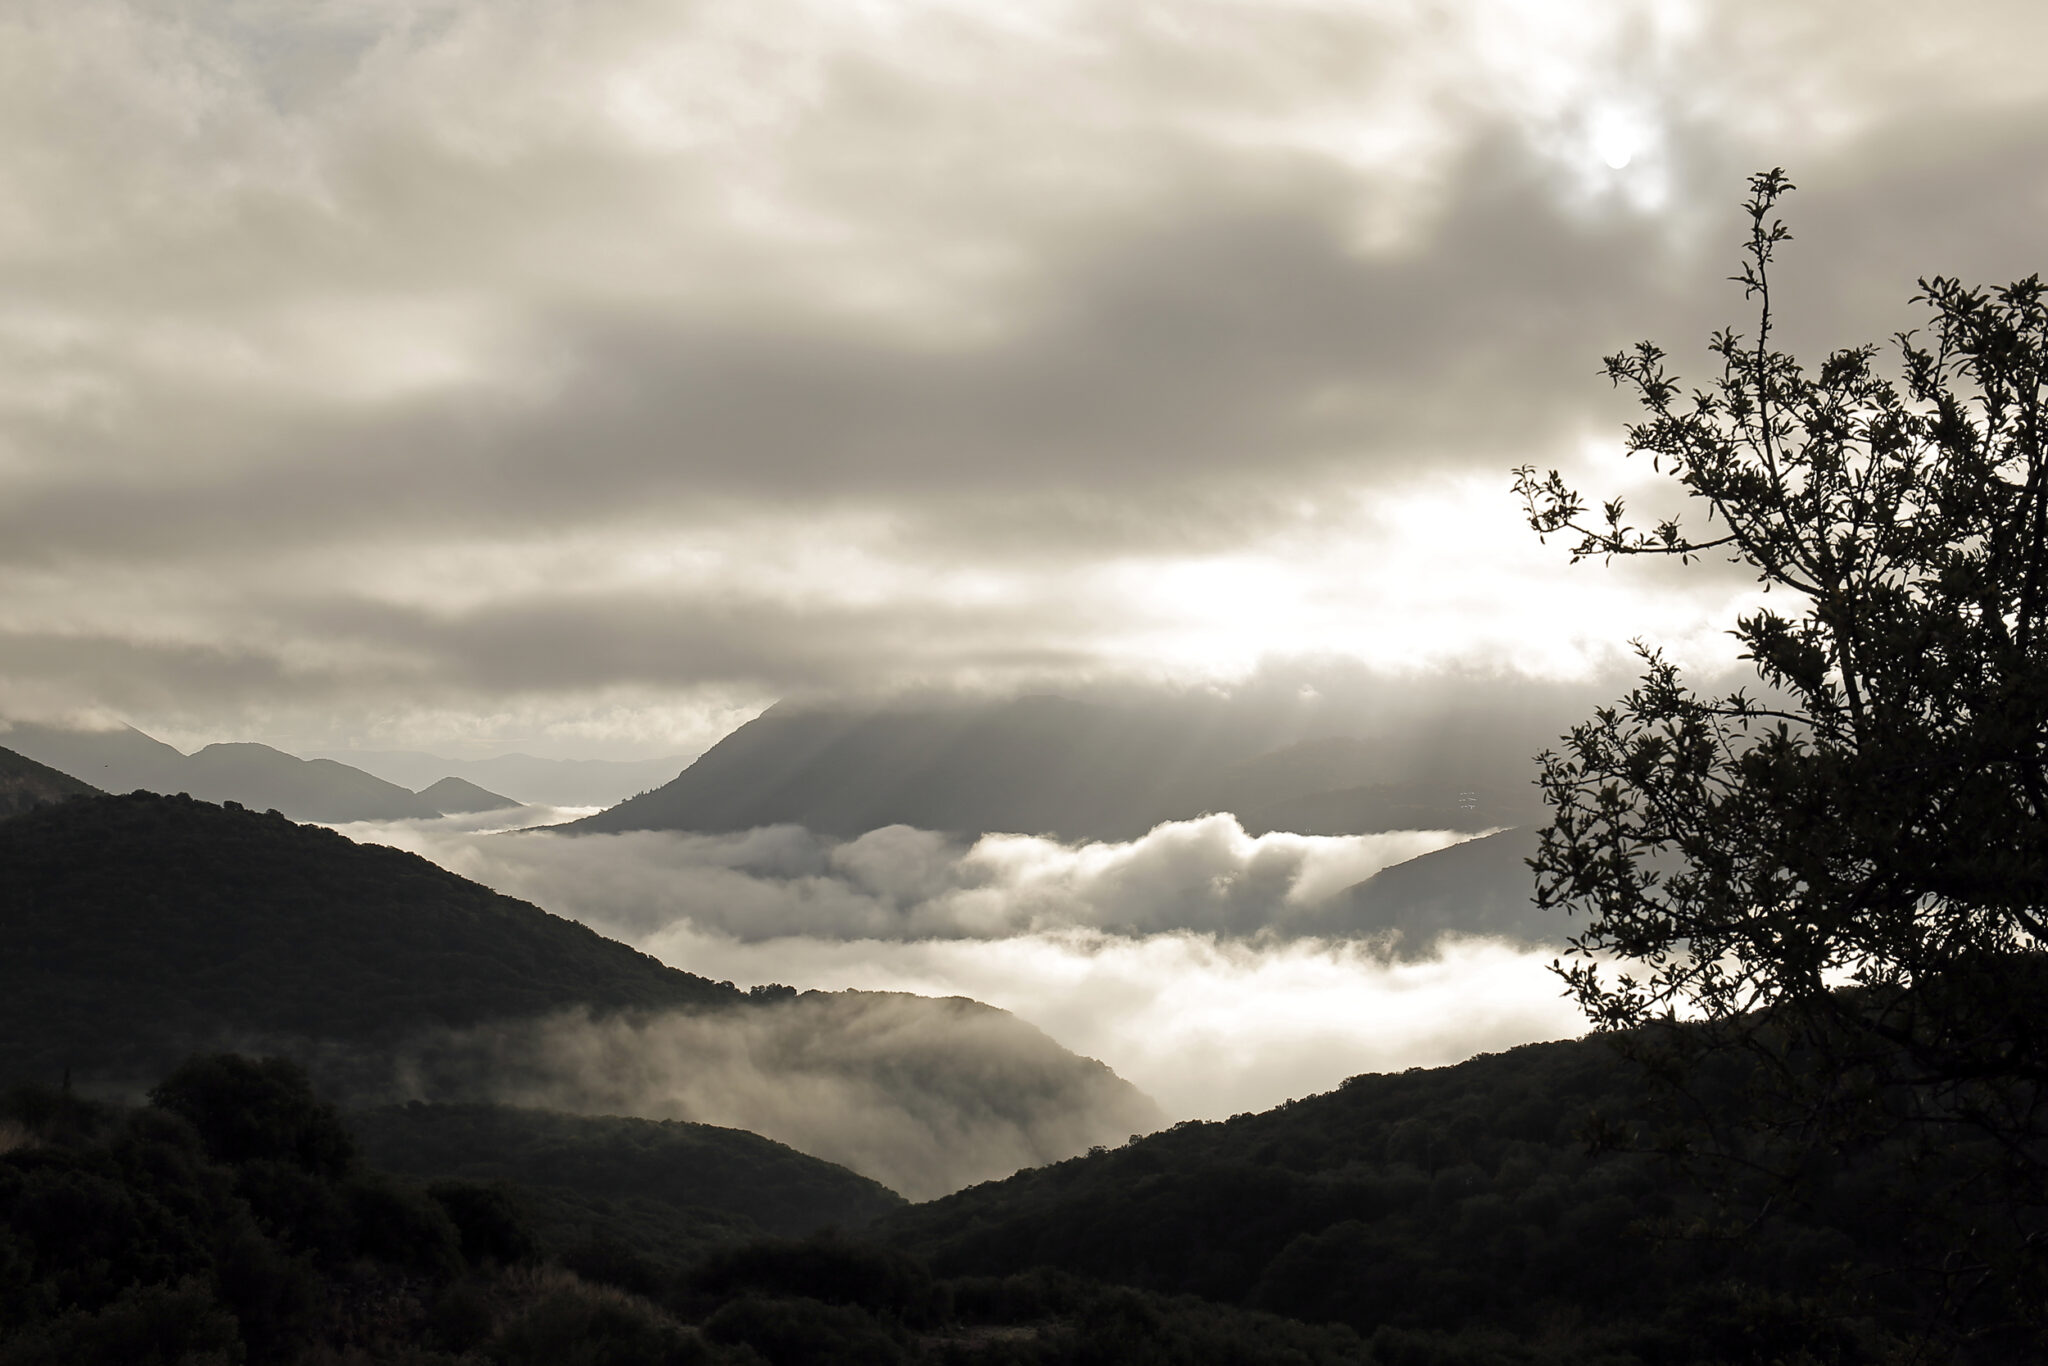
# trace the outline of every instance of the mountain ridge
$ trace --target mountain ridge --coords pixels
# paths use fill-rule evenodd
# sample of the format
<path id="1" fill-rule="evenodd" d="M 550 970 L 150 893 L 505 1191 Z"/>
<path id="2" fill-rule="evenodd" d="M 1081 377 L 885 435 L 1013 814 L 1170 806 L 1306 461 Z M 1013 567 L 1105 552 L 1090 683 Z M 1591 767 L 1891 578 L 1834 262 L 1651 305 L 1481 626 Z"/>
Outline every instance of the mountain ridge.
<path id="1" fill-rule="evenodd" d="M 1532 797 L 1494 775 L 1418 771 L 1417 761 L 1377 742 L 1344 736 L 1275 745 L 1271 732 L 1224 719 L 1036 695 L 993 702 L 860 709 L 779 705 L 725 737 L 669 783 L 557 829 L 569 833 L 675 830 L 718 833 L 786 823 L 845 838 L 896 823 L 963 836 L 1002 832 L 1121 842 L 1137 839 L 1161 823 L 1230 810 L 1253 835 L 1281 829 L 1323 834 L 1359 834 L 1398 828 L 1493 829 L 1530 818 Z"/>
<path id="2" fill-rule="evenodd" d="M 233 801 L 256 810 L 277 809 L 291 819 L 335 823 L 371 820 L 438 818 L 443 813 L 412 791 L 331 759 L 304 759 L 255 742 L 218 742 L 187 755 L 129 725 L 109 730 L 82 730 L 14 722 L 0 732 L 0 740 L 28 757 L 109 792 L 143 790 L 165 794 L 185 793 L 212 802 Z"/>
<path id="3" fill-rule="evenodd" d="M 404 852 L 232 806 L 135 793 L 74 799 L 0 822 L 0 920 L 10 951 L 0 955 L 0 1080 L 52 1082 L 69 1073 L 83 1089 L 134 1095 L 190 1052 L 249 1051 L 297 1056 L 329 1093 L 357 1106 L 393 1100 L 501 1101 L 559 1109 L 693 1120 L 749 1129 L 926 1195 L 1163 1123 L 1155 1103 L 1099 1062 L 1073 1054 L 1021 1019 L 980 1003 L 883 993 L 827 993 L 711 982 Z"/>

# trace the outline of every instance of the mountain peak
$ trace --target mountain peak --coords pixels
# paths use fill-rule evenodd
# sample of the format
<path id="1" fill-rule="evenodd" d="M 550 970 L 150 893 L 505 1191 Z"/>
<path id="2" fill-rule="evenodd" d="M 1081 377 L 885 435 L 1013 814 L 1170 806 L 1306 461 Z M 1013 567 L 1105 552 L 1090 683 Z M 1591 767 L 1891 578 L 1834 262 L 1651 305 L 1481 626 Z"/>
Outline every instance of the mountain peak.
<path id="1" fill-rule="evenodd" d="M 427 787 L 420 789 L 416 795 L 444 814 L 465 814 L 522 809 L 524 803 L 490 791 L 476 784 L 455 776 L 446 776 Z"/>

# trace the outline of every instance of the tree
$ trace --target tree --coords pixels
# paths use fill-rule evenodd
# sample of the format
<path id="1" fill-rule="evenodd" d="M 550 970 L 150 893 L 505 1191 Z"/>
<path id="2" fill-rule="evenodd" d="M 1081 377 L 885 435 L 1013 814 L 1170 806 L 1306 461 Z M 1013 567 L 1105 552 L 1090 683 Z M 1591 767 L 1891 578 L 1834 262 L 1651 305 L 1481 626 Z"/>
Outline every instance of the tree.
<path id="1" fill-rule="evenodd" d="M 1721 371 L 1709 388 L 1684 390 L 1653 343 L 1606 358 L 1606 374 L 1646 411 L 1626 443 L 1672 480 L 1701 525 L 1666 519 L 1638 530 L 1620 498 L 1593 508 L 1555 472 L 1514 471 L 1534 531 L 1572 536 L 1571 559 L 1664 556 L 1690 563 L 1721 555 L 1752 570 L 1774 603 L 1734 624 L 1759 686 L 1716 697 L 1695 693 L 1667 657 L 1640 644 L 1640 684 L 1541 756 L 1540 784 L 1552 817 L 1533 860 L 1537 902 L 1584 917 L 1561 975 L 1591 1021 L 1613 1031 L 1690 1018 L 1692 1038 L 1764 1040 L 1781 1080 L 1793 1081 L 1810 1133 L 1897 1135 L 1902 1124 L 1970 1134 L 2041 1205 L 2043 1083 L 2048 1076 L 2048 970 L 2048 520 L 2048 302 L 2039 276 L 1987 290 L 1939 276 L 1918 282 L 1926 325 L 1896 335 L 1894 375 L 1871 344 L 1834 352 L 1813 372 L 1773 346 L 1771 270 L 1790 234 L 1773 214 L 1791 182 L 1777 169 L 1751 177 L 1745 259 L 1736 278 L 1758 311 L 1752 337 L 1723 329 L 1709 343 Z"/>

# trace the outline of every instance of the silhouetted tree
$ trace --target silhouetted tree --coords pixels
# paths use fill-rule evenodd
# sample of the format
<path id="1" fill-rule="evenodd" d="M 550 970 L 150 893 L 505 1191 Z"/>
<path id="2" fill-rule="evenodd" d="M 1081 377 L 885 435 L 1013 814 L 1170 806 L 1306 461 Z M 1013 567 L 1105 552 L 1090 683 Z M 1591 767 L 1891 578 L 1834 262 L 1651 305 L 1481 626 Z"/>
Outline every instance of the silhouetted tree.
<path id="1" fill-rule="evenodd" d="M 1696 694 L 1661 653 L 1638 645 L 1646 669 L 1638 686 L 1541 757 L 1541 785 L 1552 815 L 1533 863 L 1538 903 L 1584 916 L 1564 978 L 1590 1019 L 1613 1030 L 1684 1016 L 1708 1022 L 1692 1039 L 1744 1038 L 1789 1087 L 1810 1134 L 1839 1146 L 1849 1135 L 1984 1146 L 1954 1174 L 2003 1169 L 2000 1210 L 2042 1203 L 2041 1085 L 2048 1072 L 2042 939 L 2048 913 L 2048 425 L 2048 307 L 2039 277 L 1987 290 L 1940 276 L 1918 282 L 1925 328 L 1896 335 L 1896 377 L 1881 372 L 1875 345 L 1835 351 L 1813 372 L 1774 347 L 1770 267 L 1789 235 L 1773 211 L 1791 183 L 1776 169 L 1750 178 L 1750 235 L 1738 280 L 1759 310 L 1753 336 L 1721 331 L 1710 342 L 1721 373 L 1708 389 L 1683 390 L 1653 343 L 1607 358 L 1607 375 L 1638 398 L 1648 417 L 1627 431 L 1630 453 L 1650 456 L 1706 521 L 1698 531 L 1672 518 L 1638 530 L 1619 498 L 1594 511 L 1556 472 L 1515 471 L 1533 530 L 1575 535 L 1572 558 L 1725 556 L 1753 571 L 1777 604 L 1740 618 L 1733 630 L 1762 687 L 1718 697 Z"/>

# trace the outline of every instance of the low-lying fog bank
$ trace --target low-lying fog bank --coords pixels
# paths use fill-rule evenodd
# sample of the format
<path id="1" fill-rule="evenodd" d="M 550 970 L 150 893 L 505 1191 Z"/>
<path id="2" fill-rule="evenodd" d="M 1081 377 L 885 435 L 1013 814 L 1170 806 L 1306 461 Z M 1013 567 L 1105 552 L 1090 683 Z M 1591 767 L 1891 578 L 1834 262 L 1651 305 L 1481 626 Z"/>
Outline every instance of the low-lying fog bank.
<path id="1" fill-rule="evenodd" d="M 349 835 L 411 849 L 464 876 L 574 918 L 693 972 L 737 982 L 967 996 L 1014 1012 L 1069 1049 L 1101 1060 L 1159 1101 L 1172 1118 L 1219 1118 L 1331 1087 L 1352 1074 L 1445 1063 L 1486 1051 L 1583 1032 L 1583 1023 L 1547 970 L 1556 950 L 1451 934 L 1423 946 L 1346 934 L 1329 913 L 1335 894 L 1383 868 L 1464 840 L 1450 831 L 1408 831 L 1362 836 L 1245 835 L 1232 816 L 1166 824 L 1134 842 L 1072 845 L 1026 836 L 989 836 L 970 844 L 899 826 L 840 842 L 789 826 L 712 837 L 651 832 L 577 837 L 494 833 L 484 818 L 340 827 Z"/>
<path id="2" fill-rule="evenodd" d="M 596 1017 L 576 1011 L 422 1036 L 398 1060 L 398 1098 L 485 1101 L 587 1114 L 688 1120 L 755 1132 L 869 1176 L 914 1200 L 923 1200 L 1157 1129 L 1166 1119 L 1152 1100 L 1100 1063 L 1077 1060 L 1029 1023 L 973 1001 L 867 993 L 793 994 L 740 1011 Z"/>

